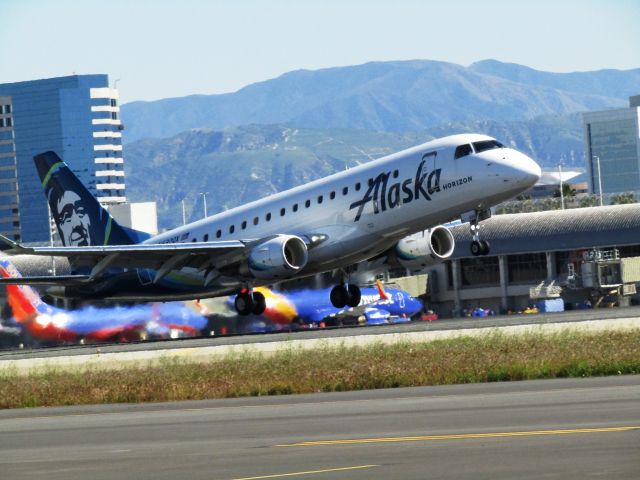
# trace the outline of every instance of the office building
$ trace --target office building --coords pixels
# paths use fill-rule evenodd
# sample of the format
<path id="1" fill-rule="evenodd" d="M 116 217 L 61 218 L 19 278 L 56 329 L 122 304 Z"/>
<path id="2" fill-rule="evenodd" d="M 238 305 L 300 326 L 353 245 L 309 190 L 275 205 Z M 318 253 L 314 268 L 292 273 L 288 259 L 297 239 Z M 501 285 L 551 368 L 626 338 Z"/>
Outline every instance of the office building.
<path id="1" fill-rule="evenodd" d="M 583 120 L 585 139 L 585 152 L 591 191 L 599 195 L 600 181 L 605 199 L 609 193 L 640 192 L 640 132 L 639 128 L 640 106 L 640 95 L 629 97 L 629 108 L 583 113 Z"/>
<path id="2" fill-rule="evenodd" d="M 111 215 L 117 220 L 120 225 L 152 235 L 158 235 L 157 210 L 156 202 L 139 202 L 137 203 L 122 203 L 109 205 L 108 209 Z"/>
<path id="3" fill-rule="evenodd" d="M 33 161 L 33 155 L 49 150 L 55 151 L 69 166 L 79 178 L 103 204 L 120 203 L 126 201 L 121 135 L 122 125 L 119 118 L 118 91 L 109 87 L 107 75 L 79 75 L 14 83 L 0 84 L 0 234 L 25 242 L 48 242 L 50 237 L 48 208 Z"/>

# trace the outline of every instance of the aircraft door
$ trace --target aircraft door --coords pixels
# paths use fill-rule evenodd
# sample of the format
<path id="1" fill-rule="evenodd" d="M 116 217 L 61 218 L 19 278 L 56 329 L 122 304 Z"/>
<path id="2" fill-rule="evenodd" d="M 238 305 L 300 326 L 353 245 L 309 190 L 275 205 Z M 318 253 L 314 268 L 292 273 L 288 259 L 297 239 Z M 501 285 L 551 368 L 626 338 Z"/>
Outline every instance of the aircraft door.
<path id="1" fill-rule="evenodd" d="M 440 168 L 438 168 L 437 152 L 435 151 L 425 153 L 422 157 L 424 163 L 422 168 L 421 177 L 425 179 L 423 184 L 426 188 L 428 195 L 430 196 L 440 191 Z"/>
<path id="2" fill-rule="evenodd" d="M 424 154 L 422 158 L 425 162 L 424 166 L 423 167 L 425 173 L 435 171 L 437 167 L 436 163 L 437 157 L 437 152 L 433 151 L 434 152 L 428 152 Z"/>

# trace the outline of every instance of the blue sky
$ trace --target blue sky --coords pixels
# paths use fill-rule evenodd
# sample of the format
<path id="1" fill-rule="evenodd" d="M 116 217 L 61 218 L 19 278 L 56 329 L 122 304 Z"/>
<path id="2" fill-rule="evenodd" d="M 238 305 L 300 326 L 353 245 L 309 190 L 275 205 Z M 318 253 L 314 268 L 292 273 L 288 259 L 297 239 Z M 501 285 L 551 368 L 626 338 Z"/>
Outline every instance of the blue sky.
<path id="1" fill-rule="evenodd" d="M 297 69 L 314 69 L 388 60 L 431 59 L 466 65 L 488 58 L 523 64 L 541 70 L 564 72 L 610 68 L 627 69 L 640 67 L 640 0 L 540 0 L 533 2 L 487 0 L 481 1 L 451 0 L 445 2 L 400 0 L 284 1 L 142 0 L 0 0 L 0 83 L 83 73 L 108 73 L 112 82 L 118 81 L 122 101 L 147 100 L 193 94 L 223 93 Z"/>

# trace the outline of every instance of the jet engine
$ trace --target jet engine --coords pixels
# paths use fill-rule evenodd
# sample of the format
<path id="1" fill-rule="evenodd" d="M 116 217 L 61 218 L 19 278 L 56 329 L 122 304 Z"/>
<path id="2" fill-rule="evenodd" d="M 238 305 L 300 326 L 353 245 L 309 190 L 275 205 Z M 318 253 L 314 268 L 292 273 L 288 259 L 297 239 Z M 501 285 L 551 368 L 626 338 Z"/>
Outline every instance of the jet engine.
<path id="1" fill-rule="evenodd" d="M 441 262 L 447 259 L 452 255 L 455 245 L 455 241 L 453 236 L 447 228 L 442 226 L 438 226 L 431 229 L 411 235 L 400 240 L 394 248 L 393 256 L 397 263 L 403 267 L 412 270 L 418 270 Z"/>
<path id="2" fill-rule="evenodd" d="M 303 240 L 297 236 L 289 235 L 278 235 L 278 236 L 265 241 L 253 247 L 248 258 L 248 267 L 251 274 L 255 278 L 267 280 L 283 278 L 287 278 L 293 275 L 304 267 L 308 260 L 308 255 L 307 248 Z"/>

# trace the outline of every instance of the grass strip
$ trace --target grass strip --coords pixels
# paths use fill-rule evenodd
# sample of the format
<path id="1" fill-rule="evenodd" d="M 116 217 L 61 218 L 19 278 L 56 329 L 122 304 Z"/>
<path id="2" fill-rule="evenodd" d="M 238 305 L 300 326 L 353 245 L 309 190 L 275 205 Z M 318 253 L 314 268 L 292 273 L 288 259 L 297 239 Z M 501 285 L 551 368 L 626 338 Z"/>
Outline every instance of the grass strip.
<path id="1" fill-rule="evenodd" d="M 572 330 L 555 333 L 527 333 L 519 335 L 505 335 L 496 331 L 481 337 L 464 337 L 420 343 L 376 344 L 364 347 L 327 347 L 310 350 L 289 349 L 267 356 L 247 351 L 205 363 L 189 363 L 183 360 L 164 359 L 156 364 L 112 370 L 89 368 L 71 371 L 43 367 L 26 375 L 6 370 L 0 373 L 0 408 L 10 408 L 85 404 L 153 402 L 336 391 L 433 385 L 640 373 L 640 329 L 635 330 L 582 333 Z"/>

